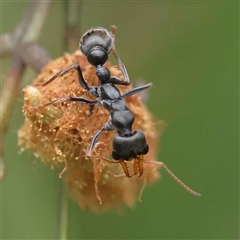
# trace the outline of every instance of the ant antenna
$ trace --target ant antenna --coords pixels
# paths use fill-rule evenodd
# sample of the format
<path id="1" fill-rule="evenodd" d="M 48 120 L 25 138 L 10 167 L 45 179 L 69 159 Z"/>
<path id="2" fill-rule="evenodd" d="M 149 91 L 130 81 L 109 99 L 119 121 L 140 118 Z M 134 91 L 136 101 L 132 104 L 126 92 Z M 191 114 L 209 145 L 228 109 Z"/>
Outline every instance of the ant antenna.
<path id="1" fill-rule="evenodd" d="M 201 196 L 201 194 L 196 192 L 189 187 L 180 180 L 166 165 L 162 162 L 153 161 L 147 160 L 140 160 L 146 163 L 154 164 L 158 165 L 163 166 L 167 173 L 182 187 L 187 191 L 193 195 L 197 196 Z"/>
<path id="2" fill-rule="evenodd" d="M 137 158 L 144 163 L 148 163 L 157 165 L 162 166 L 171 177 L 182 187 L 191 194 L 195 196 L 201 196 L 201 194 L 193 190 L 180 180 L 166 165 L 162 162 L 148 160 L 144 160 L 140 158 Z M 112 161 L 102 156 L 96 156 L 99 158 L 105 161 L 112 163 L 118 163 L 120 162 L 114 161 Z"/>

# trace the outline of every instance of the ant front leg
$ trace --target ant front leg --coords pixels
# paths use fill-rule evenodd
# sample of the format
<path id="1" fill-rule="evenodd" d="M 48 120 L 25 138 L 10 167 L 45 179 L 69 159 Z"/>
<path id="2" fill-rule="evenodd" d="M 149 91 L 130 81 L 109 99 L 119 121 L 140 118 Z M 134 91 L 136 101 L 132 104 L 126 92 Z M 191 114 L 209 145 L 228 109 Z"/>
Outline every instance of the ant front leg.
<path id="1" fill-rule="evenodd" d="M 83 104 L 88 104 L 93 105 L 97 103 L 97 101 L 95 100 L 89 100 L 85 98 L 77 97 L 73 97 L 69 96 L 69 97 L 60 98 L 56 99 L 53 101 L 43 105 L 38 106 L 38 108 L 44 108 L 50 105 L 52 105 L 60 102 L 67 101 L 79 102 Z"/>
<path id="2" fill-rule="evenodd" d="M 33 85 L 36 86 L 45 86 L 49 84 L 55 80 L 57 78 L 64 75 L 70 71 L 74 69 L 76 69 L 78 73 L 78 78 L 79 84 L 80 84 L 82 88 L 86 89 L 89 93 L 95 96 L 98 96 L 97 91 L 97 87 L 93 87 L 88 85 L 87 81 L 83 78 L 82 72 L 79 64 L 75 64 L 70 66 L 56 74 L 44 83 L 38 83 Z"/>
<path id="3" fill-rule="evenodd" d="M 128 75 L 126 68 L 124 64 L 121 60 L 119 56 L 116 51 L 115 42 L 115 35 L 117 27 L 118 26 L 113 25 L 111 26 L 112 28 L 111 34 L 112 38 L 112 52 L 113 54 L 116 58 L 118 62 L 119 67 L 123 74 L 127 84 L 125 85 L 129 85 L 131 82 Z"/>
<path id="4" fill-rule="evenodd" d="M 89 156 L 89 158 L 92 154 L 93 149 L 97 142 L 100 136 L 103 131 L 111 131 L 115 129 L 115 128 L 112 123 L 111 118 L 110 116 L 110 120 L 96 133 L 92 139 L 89 150 L 87 152 L 87 156 Z"/>

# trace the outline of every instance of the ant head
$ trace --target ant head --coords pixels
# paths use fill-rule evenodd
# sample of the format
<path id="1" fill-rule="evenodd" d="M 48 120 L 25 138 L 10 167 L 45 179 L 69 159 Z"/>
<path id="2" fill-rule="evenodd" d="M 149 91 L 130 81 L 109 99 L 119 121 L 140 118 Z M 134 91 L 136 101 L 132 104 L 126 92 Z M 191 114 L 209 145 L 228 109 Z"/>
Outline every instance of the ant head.
<path id="1" fill-rule="evenodd" d="M 129 160 L 133 158 L 137 158 L 138 155 L 143 155 L 147 154 L 149 149 L 145 136 L 142 132 L 138 130 L 133 133 L 133 135 L 125 137 L 126 136 L 115 135 L 114 139 L 113 140 L 113 148 L 112 155 L 113 159 L 118 160 L 122 159 L 125 160 Z"/>
<path id="2" fill-rule="evenodd" d="M 82 52 L 87 58 L 90 64 L 95 65 L 93 66 L 102 65 L 107 61 L 108 57 L 108 53 L 111 51 L 112 45 L 112 38 L 110 34 L 106 29 L 98 27 L 99 28 L 95 28 L 91 29 L 84 34 L 80 41 L 79 46 Z"/>
<path id="3" fill-rule="evenodd" d="M 108 54 L 105 49 L 99 46 L 96 46 L 92 47 L 89 51 L 86 56 L 87 56 L 88 62 L 94 66 L 103 65 L 108 59 Z"/>

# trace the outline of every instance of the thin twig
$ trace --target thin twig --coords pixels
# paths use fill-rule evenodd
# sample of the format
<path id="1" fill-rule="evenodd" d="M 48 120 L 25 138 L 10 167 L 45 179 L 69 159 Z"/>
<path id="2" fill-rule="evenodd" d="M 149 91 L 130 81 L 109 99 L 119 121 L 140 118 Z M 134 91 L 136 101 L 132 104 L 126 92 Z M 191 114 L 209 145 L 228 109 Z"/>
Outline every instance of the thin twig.
<path id="1" fill-rule="evenodd" d="M 32 68 L 36 73 L 39 73 L 44 66 L 51 60 L 51 58 L 46 50 L 37 44 L 32 42 L 27 42 L 20 45 L 22 46 L 15 51 L 22 57 L 22 61 L 28 66 Z"/>
<path id="2" fill-rule="evenodd" d="M 23 55 L 25 58 L 26 54 L 24 53 L 20 54 L 14 49 L 20 49 L 26 42 L 30 42 L 36 40 L 40 33 L 49 7 L 50 5 L 50 1 L 46 2 L 35 1 L 31 1 L 28 6 L 22 18 L 15 31 L 11 35 L 11 41 L 9 41 L 9 45 L 6 45 L 6 40 L 4 40 L 5 44 L 5 49 L 1 52 L 6 52 L 8 48 L 12 50 L 13 56 L 11 60 L 11 65 L 4 85 L 2 88 L 0 99 L 1 104 L 0 113 L 0 121 L 1 125 L 0 130 L 0 136 L 2 140 L 8 129 L 9 120 L 11 116 L 15 101 L 19 93 L 20 87 L 20 83 L 24 73 L 25 69 L 25 65 L 23 61 Z M 1 140 L 0 154 L 2 159 L 4 154 L 3 149 L 3 142 Z M 3 39 L 8 39 L 10 35 L 5 34 Z M 1 166 L 4 166 L 3 159 Z M 3 169 L 1 167 L 1 172 Z M 4 175 L 4 173 L 1 174 Z"/>
<path id="3" fill-rule="evenodd" d="M 44 66 L 51 60 L 51 58 L 46 50 L 37 44 L 33 42 L 23 42 L 20 44 L 17 45 L 19 46 L 14 49 L 14 53 L 16 53 L 20 56 L 21 56 L 22 60 L 26 65 L 30 67 L 37 73 L 39 73 Z M 12 50 L 12 41 L 11 39 L 12 35 L 11 33 L 7 33 L 0 36 L 0 45 L 2 46 L 0 52 L 0 57 L 4 57 L 8 55 L 13 53 Z"/>
<path id="4" fill-rule="evenodd" d="M 72 52 L 78 48 L 78 44 L 80 37 L 80 28 L 81 16 L 82 2 L 80 1 L 65 1 L 64 4 L 64 14 L 65 18 L 64 19 L 65 31 L 63 41 L 63 50 L 65 51 Z M 65 240 L 67 239 L 68 225 L 68 205 L 67 190 L 67 186 L 66 181 L 61 181 L 59 195 L 59 202 L 58 207 L 59 209 L 58 222 L 57 239 Z"/>
<path id="5" fill-rule="evenodd" d="M 22 42 L 30 42 L 34 41 L 38 38 L 40 34 L 45 21 L 50 7 L 51 1 L 52 0 L 44 1 L 36 1 L 32 0 L 29 4 L 29 5 L 26 9 L 24 16 L 18 25 L 14 33 L 14 39 L 22 39 Z"/>
<path id="6" fill-rule="evenodd" d="M 31 1 L 25 11 L 22 18 L 19 22 L 17 26 L 14 31 L 7 33 L 4 34 L 0 36 L 0 45 L 1 43 L 0 56 L 2 57 L 14 52 L 17 50 L 16 46 L 17 44 L 21 44 L 23 42 L 31 42 L 36 40 L 41 32 L 44 22 L 48 13 L 49 7 L 50 9 L 51 0 L 47 1 Z"/>
<path id="7" fill-rule="evenodd" d="M 8 54 L 12 53 L 13 48 L 12 33 L 5 33 L 0 36 L 0 47 L 1 45 L 0 52 L 0 56 L 3 57 L 7 56 Z"/>
<path id="8" fill-rule="evenodd" d="M 59 212 L 58 210 L 57 228 L 57 239 L 63 240 L 67 240 L 68 221 L 68 189 L 67 182 L 62 180 L 61 181 L 59 189 L 59 196 L 60 196 L 58 204 Z"/>
<path id="9" fill-rule="evenodd" d="M 6 81 L 3 87 L 1 96 L 0 100 L 1 104 L 0 113 L 0 121 L 1 125 L 0 132 L 1 144 L 0 148 L 1 166 L 0 164 L 1 170 L 0 168 L 1 174 L 1 180 L 4 176 L 5 165 L 4 162 L 4 151 L 3 140 L 4 136 L 7 131 L 10 117 L 11 117 L 12 111 L 15 101 L 16 98 L 19 92 L 20 82 L 22 78 L 23 74 L 25 70 L 25 64 L 22 62 L 21 57 L 17 56 L 19 55 L 14 55 L 11 60 L 11 66 L 9 72 L 7 76 Z"/>
<path id="10" fill-rule="evenodd" d="M 81 19 L 82 13 L 81 15 L 82 5 L 82 1 L 65 1 L 64 4 L 64 15 L 65 29 L 63 47 L 65 51 L 69 52 L 73 52 L 78 48 L 80 37 L 80 25 Z"/>
<path id="11" fill-rule="evenodd" d="M 1 136 L 5 134 L 6 133 L 9 121 L 15 101 L 16 97 L 18 96 L 20 84 L 25 68 L 25 66 L 20 56 L 16 54 L 12 57 L 10 69 L 8 74 L 4 85 L 2 91 L 1 98 L 0 103 L 1 101 L 1 132 Z"/>
<path id="12" fill-rule="evenodd" d="M 4 86 L 2 90 L 1 99 L 1 103 L 0 122 L 2 123 L 1 130 L 1 134 L 3 134 L 7 131 L 7 127 L 11 114 L 14 102 L 19 92 L 19 85 L 22 78 L 23 73 L 24 69 L 24 65 L 22 59 L 23 53 L 20 55 L 15 52 L 12 59 L 12 63 Z M 41 14 L 38 12 L 43 11 L 42 15 L 46 16 L 45 10 L 46 12 L 47 10 L 46 6 L 44 9 L 42 2 L 38 1 L 39 2 L 30 2 L 30 3 L 19 25 L 15 32 L 14 37 L 17 39 L 14 39 L 16 49 L 18 47 L 26 41 L 32 41 L 36 39 L 39 35 L 41 31 L 41 28 L 43 25 L 43 20 L 39 22 L 41 22 L 41 27 L 38 21 Z M 36 27 L 33 23 L 37 23 L 38 23 Z M 46 3 L 47 7 L 49 4 L 47 1 Z"/>

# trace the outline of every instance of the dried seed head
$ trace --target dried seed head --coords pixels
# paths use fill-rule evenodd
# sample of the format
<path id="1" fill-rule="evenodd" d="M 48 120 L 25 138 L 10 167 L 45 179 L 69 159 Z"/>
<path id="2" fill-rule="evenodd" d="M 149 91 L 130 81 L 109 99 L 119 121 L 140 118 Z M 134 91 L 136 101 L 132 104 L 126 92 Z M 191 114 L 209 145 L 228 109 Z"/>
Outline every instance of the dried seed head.
<path id="1" fill-rule="evenodd" d="M 112 147 L 112 140 L 116 132 L 103 132 L 93 152 L 93 157 L 90 159 L 86 157 L 84 150 L 88 149 L 93 136 L 108 120 L 109 114 L 103 107 L 96 106 L 92 107 L 74 102 L 63 102 L 45 107 L 41 106 L 55 99 L 70 96 L 80 96 L 89 99 L 95 99 L 88 92 L 79 85 L 76 70 L 72 70 L 58 79 L 43 87 L 35 87 L 29 86 L 24 89 L 24 102 L 23 111 L 26 118 L 24 123 L 18 133 L 19 139 L 19 146 L 32 150 L 37 157 L 52 167 L 64 167 L 65 162 L 67 162 L 67 169 L 63 176 L 68 183 L 70 188 L 70 193 L 82 209 L 100 212 L 112 209 L 120 209 L 123 205 L 132 206 L 137 198 L 140 190 L 144 182 L 149 183 L 153 183 L 160 177 L 155 165 L 149 164 L 144 164 L 144 173 L 142 177 L 134 177 L 130 178 L 124 177 L 115 177 L 112 175 L 118 175 L 123 173 L 120 164 L 115 164 L 100 160 L 103 157 L 111 159 Z M 156 127 L 151 115 L 141 101 L 139 95 L 134 95 L 125 99 L 135 117 L 135 121 L 133 126 L 133 130 L 140 130 L 145 133 L 150 149 L 144 159 L 151 160 L 155 159 L 157 143 L 157 134 Z M 80 51 L 76 51 L 73 55 L 67 54 L 51 62 L 44 68 L 39 76 L 34 80 L 34 84 L 42 83 L 49 79 L 55 74 L 73 64 L 79 62 L 84 76 L 90 86 L 98 86 L 99 84 L 96 74 L 96 69 L 90 65 Z M 106 66 L 110 71 L 111 75 L 123 78 L 120 70 L 107 63 Z M 96 182 L 98 187 L 98 192 L 102 199 L 101 206 L 95 195 Z M 132 88 L 131 86 L 119 86 L 120 91 L 124 92 Z"/>

